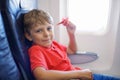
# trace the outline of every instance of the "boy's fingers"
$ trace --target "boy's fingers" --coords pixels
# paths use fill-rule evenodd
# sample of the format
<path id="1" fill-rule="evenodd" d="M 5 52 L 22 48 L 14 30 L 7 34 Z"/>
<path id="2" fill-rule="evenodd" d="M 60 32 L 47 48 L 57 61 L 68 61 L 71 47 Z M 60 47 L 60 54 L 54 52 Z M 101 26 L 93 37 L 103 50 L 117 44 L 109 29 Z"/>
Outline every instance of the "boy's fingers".
<path id="1" fill-rule="evenodd" d="M 57 25 L 61 24 L 66 25 L 68 24 L 68 18 L 63 18 L 62 21 L 57 24 Z"/>
<path id="2" fill-rule="evenodd" d="M 63 17 L 62 21 L 57 24 L 58 25 L 63 23 L 65 19 Z"/>

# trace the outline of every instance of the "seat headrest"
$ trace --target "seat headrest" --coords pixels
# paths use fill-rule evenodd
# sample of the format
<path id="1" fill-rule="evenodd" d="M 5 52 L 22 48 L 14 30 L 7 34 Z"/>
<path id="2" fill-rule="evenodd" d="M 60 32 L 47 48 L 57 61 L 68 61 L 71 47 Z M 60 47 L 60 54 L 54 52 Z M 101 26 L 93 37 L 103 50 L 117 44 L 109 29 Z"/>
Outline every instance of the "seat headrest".
<path id="1" fill-rule="evenodd" d="M 22 40 L 23 40 L 26 46 L 25 47 L 29 48 L 32 44 L 33 43 L 29 41 L 23 36 L 20 35 L 25 35 L 23 34 L 24 32 L 24 28 L 23 30 L 24 25 L 23 21 L 24 15 L 25 14 L 30 11 L 26 10 L 22 10 L 20 11 L 19 11 L 17 15 L 16 20 L 17 25 L 19 25 L 19 26 L 21 30 L 22 31 L 18 31 L 21 32 L 19 36 L 20 36 L 22 37 L 20 38 L 22 42 Z"/>
<path id="2" fill-rule="evenodd" d="M 15 17 L 18 12 L 22 10 L 30 10 L 32 9 L 35 8 L 35 1 L 34 0 L 7 0 L 8 2 L 6 2 L 7 4 L 6 5 L 11 14 L 13 14 Z M 6 1 L 6 0 L 5 0 Z"/>

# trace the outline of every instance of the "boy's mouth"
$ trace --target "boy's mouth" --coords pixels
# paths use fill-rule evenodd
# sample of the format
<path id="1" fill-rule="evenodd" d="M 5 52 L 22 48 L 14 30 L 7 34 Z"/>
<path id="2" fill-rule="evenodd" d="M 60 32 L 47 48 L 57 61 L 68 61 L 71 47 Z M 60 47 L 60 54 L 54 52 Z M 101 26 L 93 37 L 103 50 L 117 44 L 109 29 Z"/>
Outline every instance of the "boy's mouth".
<path id="1" fill-rule="evenodd" d="M 45 42 L 50 42 L 52 40 L 48 39 L 46 39 L 41 41 Z"/>

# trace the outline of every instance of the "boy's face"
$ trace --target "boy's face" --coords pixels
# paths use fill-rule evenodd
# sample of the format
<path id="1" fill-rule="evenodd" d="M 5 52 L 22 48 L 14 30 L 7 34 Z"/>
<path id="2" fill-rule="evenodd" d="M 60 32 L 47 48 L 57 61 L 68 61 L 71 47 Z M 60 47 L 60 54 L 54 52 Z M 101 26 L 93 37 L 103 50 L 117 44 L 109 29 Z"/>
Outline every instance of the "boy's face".
<path id="1" fill-rule="evenodd" d="M 37 44 L 44 47 L 50 47 L 52 43 L 53 37 L 53 28 L 52 30 L 53 26 L 52 24 L 47 23 L 44 25 L 39 25 L 32 28 L 31 27 L 30 34 L 27 34 L 26 36 L 28 40 L 33 41 L 34 44 Z"/>

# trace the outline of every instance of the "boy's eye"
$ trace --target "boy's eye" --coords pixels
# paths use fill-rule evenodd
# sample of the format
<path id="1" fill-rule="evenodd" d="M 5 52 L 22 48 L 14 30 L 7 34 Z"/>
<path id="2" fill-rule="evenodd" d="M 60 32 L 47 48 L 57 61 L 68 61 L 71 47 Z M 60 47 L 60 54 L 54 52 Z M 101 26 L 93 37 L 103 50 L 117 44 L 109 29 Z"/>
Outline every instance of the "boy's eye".
<path id="1" fill-rule="evenodd" d="M 39 29 L 37 30 L 35 31 L 37 32 L 41 32 L 43 30 Z"/>
<path id="2" fill-rule="evenodd" d="M 47 30 L 50 31 L 52 30 L 52 27 L 48 27 Z"/>

